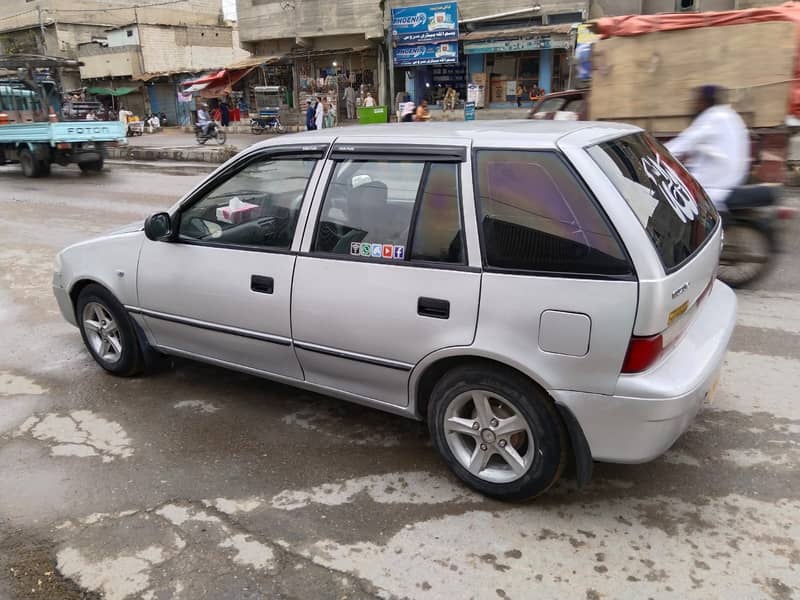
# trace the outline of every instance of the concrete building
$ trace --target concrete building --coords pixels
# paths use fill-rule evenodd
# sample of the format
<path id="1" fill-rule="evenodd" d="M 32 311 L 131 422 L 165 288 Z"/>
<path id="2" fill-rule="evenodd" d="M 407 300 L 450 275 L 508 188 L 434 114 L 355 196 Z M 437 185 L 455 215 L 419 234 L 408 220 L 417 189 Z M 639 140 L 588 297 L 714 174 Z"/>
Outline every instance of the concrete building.
<path id="1" fill-rule="evenodd" d="M 249 55 L 240 45 L 235 27 L 223 21 L 221 0 L 148 1 L 140 8 L 125 0 L 4 0 L 5 16 L 0 17 L 0 52 L 28 51 L 79 59 L 86 65 L 77 72 L 63 74 L 62 81 L 66 90 L 86 86 L 117 91 L 123 88 L 136 90 L 121 101 L 140 115 L 147 111 L 164 112 L 174 123 L 187 108 L 177 104 L 176 83 L 200 72 L 220 68 Z"/>
<path id="2" fill-rule="evenodd" d="M 462 33 L 458 64 L 393 69 L 389 75 L 391 43 L 387 43 L 386 32 L 391 30 L 391 9 L 422 4 L 419 0 L 387 0 L 381 3 L 370 0 L 342 0 L 335 3 L 318 0 L 236 0 L 242 45 L 256 55 L 285 57 L 293 64 L 294 86 L 296 94 L 331 93 L 334 88 L 353 84 L 361 96 L 368 92 L 388 104 L 395 91 L 406 91 L 416 98 L 428 97 L 434 101 L 447 86 L 454 86 L 465 98 L 467 82 L 475 75 L 483 75 L 488 90 L 493 80 L 505 90 L 513 80 L 529 85 L 540 84 L 546 90 L 564 88 L 568 77 L 567 56 L 571 24 L 583 21 L 588 15 L 588 1 L 582 0 L 505 0 L 490 3 L 483 0 L 462 0 L 457 4 Z M 523 39 L 544 39 L 543 48 L 531 43 L 520 45 L 513 42 Z M 497 104 L 506 104 L 511 100 L 497 93 Z"/>
<path id="3" fill-rule="evenodd" d="M 376 95 L 386 86 L 387 65 L 384 38 L 383 13 L 380 2 L 373 0 L 341 0 L 325 2 L 321 0 L 237 0 L 237 14 L 242 46 L 258 56 L 272 57 L 292 66 L 289 79 L 275 82 L 292 88 L 295 107 L 301 106 L 307 96 L 325 95 L 336 104 L 342 88 L 349 83 L 354 86 L 362 97 L 369 93 Z"/>
<path id="4" fill-rule="evenodd" d="M 440 103 L 446 88 L 453 87 L 462 99 L 466 99 L 468 83 L 474 83 L 483 87 L 484 106 L 500 108 L 517 106 L 517 90 L 523 90 L 521 96 L 523 105 L 530 104 L 531 90 L 556 91 L 567 89 L 570 82 L 570 51 L 574 44 L 574 26 L 588 18 L 589 2 L 578 0 L 543 0 L 536 2 L 525 0 L 504 0 L 500 2 L 488 3 L 481 0 L 461 0 L 458 4 L 458 17 L 460 33 L 459 62 L 453 65 L 436 65 L 394 69 L 395 92 L 404 91 L 419 102 L 423 97 Z M 412 0 L 395 0 L 391 7 L 412 6 L 420 3 Z"/>

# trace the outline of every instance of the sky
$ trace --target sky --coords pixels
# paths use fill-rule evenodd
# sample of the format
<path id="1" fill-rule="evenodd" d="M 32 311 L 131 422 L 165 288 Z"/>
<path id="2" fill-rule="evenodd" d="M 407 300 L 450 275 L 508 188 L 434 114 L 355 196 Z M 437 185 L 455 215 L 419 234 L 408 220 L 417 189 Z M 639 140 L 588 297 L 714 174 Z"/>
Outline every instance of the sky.
<path id="1" fill-rule="evenodd" d="M 223 12 L 226 19 L 232 20 L 236 20 L 236 0 L 222 0 L 223 4 Z"/>

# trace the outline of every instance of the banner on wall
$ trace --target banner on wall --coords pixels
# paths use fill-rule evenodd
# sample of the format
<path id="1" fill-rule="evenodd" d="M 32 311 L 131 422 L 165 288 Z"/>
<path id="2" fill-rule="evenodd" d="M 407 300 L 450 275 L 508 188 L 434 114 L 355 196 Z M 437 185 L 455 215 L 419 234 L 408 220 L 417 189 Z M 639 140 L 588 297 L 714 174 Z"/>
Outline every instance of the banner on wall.
<path id="1" fill-rule="evenodd" d="M 419 44 L 412 46 L 399 46 L 394 49 L 394 65 L 398 67 L 440 64 L 454 64 L 458 63 L 458 42 L 451 43 L 425 44 Z"/>
<path id="2" fill-rule="evenodd" d="M 465 54 L 475 54 L 498 53 L 532 51 L 546 49 L 566 49 L 571 46 L 570 41 L 566 37 L 562 38 L 554 38 L 543 36 L 531 38 L 503 40 L 468 42 L 464 42 L 463 46 Z"/>
<path id="3" fill-rule="evenodd" d="M 453 41 L 457 42 L 459 36 L 458 21 L 458 7 L 457 2 L 442 3 L 392 9 L 392 37 L 397 45 Z"/>

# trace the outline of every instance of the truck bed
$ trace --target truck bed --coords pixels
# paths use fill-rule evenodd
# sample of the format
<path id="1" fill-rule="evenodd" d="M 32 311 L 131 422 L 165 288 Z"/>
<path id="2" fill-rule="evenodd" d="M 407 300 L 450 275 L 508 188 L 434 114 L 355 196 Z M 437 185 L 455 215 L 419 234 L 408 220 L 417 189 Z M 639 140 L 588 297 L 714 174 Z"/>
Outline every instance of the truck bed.
<path id="1" fill-rule="evenodd" d="M 53 123 L 49 122 L 23 123 L 0 125 L 0 144 L 18 143 L 22 142 L 35 143 L 45 143 L 51 146 L 60 143 L 105 142 L 120 141 L 126 139 L 126 129 L 124 124 L 119 121 L 68 121 Z"/>

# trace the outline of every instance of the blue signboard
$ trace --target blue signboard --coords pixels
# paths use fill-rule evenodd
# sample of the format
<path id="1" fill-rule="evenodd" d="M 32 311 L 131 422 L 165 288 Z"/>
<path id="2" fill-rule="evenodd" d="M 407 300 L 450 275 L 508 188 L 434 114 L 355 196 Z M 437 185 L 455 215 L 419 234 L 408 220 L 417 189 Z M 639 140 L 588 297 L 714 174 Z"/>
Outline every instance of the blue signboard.
<path id="1" fill-rule="evenodd" d="M 457 1 L 444 3 L 392 9 L 392 37 L 397 45 L 453 41 L 457 41 L 459 36 Z"/>
<path id="2" fill-rule="evenodd" d="M 453 64 L 458 63 L 458 42 L 452 42 L 450 43 L 428 44 L 419 44 L 412 46 L 399 46 L 394 49 L 394 65 L 399 67 L 406 66 L 413 66 L 439 64 Z"/>
<path id="3" fill-rule="evenodd" d="M 464 110 L 464 117 L 465 121 L 470 121 L 476 119 L 476 112 L 475 114 L 476 106 L 476 102 L 466 102 Z"/>

